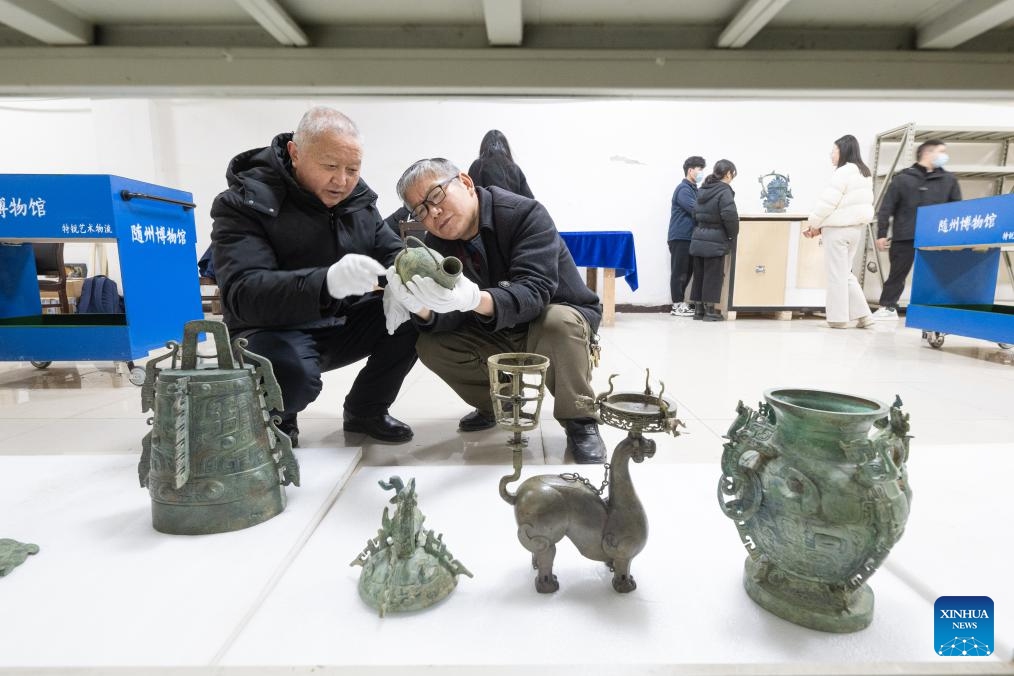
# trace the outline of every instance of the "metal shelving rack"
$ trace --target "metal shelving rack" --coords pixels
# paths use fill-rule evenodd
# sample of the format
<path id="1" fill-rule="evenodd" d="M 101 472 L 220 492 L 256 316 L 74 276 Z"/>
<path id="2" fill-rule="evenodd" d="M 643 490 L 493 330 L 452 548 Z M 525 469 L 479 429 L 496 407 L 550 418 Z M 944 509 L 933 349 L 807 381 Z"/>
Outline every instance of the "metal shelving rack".
<path id="1" fill-rule="evenodd" d="M 955 164 L 947 166 L 947 170 L 954 174 L 965 188 L 969 181 L 992 183 L 990 195 L 999 195 L 1005 192 L 1014 192 L 1014 166 L 1007 163 L 1014 158 L 1011 152 L 1014 142 L 1014 128 L 1002 128 L 922 126 L 913 122 L 888 130 L 877 135 L 872 158 L 872 170 L 874 185 L 874 211 L 878 211 L 893 177 L 898 173 L 915 162 L 915 151 L 919 144 L 930 139 L 938 139 L 949 144 L 989 144 L 997 146 L 997 164 L 989 165 Z M 856 274 L 868 300 L 875 303 L 878 299 L 886 278 L 884 271 L 888 262 L 886 256 L 876 248 L 876 221 L 867 225 L 866 239 L 857 260 Z M 1005 250 L 1001 259 L 1013 289 L 1014 285 L 1014 270 L 1009 253 Z M 893 154 L 885 145 L 898 144 Z"/>

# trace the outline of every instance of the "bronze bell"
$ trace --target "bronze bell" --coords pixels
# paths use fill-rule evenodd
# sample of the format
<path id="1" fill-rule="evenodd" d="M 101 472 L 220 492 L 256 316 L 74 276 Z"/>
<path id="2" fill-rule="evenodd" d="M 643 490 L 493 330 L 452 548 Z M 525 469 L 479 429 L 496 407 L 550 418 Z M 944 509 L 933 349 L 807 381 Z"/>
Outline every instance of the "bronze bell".
<path id="1" fill-rule="evenodd" d="M 278 418 L 270 415 L 269 410 L 283 410 L 282 395 L 269 360 L 245 350 L 246 339 L 237 339 L 233 345 L 238 362 L 234 362 L 226 326 L 221 321 L 197 320 L 185 324 L 180 368 L 181 345 L 172 340 L 167 345 L 171 352 L 147 362 L 142 395 L 142 413 L 153 409 L 152 430 L 145 436 L 138 470 L 141 487 L 147 486 L 152 500 L 152 522 L 155 529 L 163 533 L 195 535 L 232 531 L 258 524 L 280 513 L 285 507 L 284 485 L 299 485 L 299 469 L 288 437 L 277 428 Z M 197 338 L 201 332 L 214 335 L 217 352 L 217 368 L 197 368 Z M 171 358 L 171 368 L 158 368 L 158 363 Z"/>

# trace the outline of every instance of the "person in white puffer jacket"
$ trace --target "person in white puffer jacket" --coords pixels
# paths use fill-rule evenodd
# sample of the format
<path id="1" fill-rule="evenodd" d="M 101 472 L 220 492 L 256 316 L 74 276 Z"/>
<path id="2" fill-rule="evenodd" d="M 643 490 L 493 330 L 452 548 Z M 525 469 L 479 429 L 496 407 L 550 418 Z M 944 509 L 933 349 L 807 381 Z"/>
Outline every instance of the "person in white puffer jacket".
<path id="1" fill-rule="evenodd" d="M 846 135 L 834 141 L 830 157 L 834 170 L 830 183 L 821 193 L 808 219 L 807 228 L 802 234 L 807 237 L 822 236 L 827 281 L 826 302 L 826 318 L 830 328 L 847 328 L 850 321 L 856 321 L 858 329 L 872 326 L 874 321 L 863 291 L 852 271 L 852 264 L 866 224 L 872 221 L 874 213 L 871 172 L 862 160 L 858 143 L 854 136 Z"/>

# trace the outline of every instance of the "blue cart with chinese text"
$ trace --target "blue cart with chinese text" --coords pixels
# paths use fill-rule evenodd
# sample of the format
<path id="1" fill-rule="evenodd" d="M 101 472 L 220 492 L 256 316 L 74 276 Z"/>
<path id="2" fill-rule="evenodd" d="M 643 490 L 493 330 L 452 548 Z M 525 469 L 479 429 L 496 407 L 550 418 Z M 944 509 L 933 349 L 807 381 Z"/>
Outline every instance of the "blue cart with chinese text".
<path id="1" fill-rule="evenodd" d="M 192 196 L 186 192 L 111 175 L 16 175 L 0 175 L 0 361 L 29 361 L 39 366 L 55 360 L 133 361 L 179 336 L 184 322 L 203 317 L 196 264 L 196 243 Z M 43 314 L 31 242 L 111 242 L 117 247 L 125 312 L 120 314 Z M 131 373 L 131 381 L 138 385 L 139 369 Z"/>
<path id="2" fill-rule="evenodd" d="M 914 267 L 911 300 L 906 316 L 906 326 L 922 329 L 924 337 L 932 347 L 941 348 L 945 335 L 952 334 L 989 340 L 1008 350 L 1014 342 L 1014 307 L 995 303 L 996 287 L 1001 258 L 1014 248 L 1014 195 L 1003 195 L 922 207 L 917 212 Z"/>

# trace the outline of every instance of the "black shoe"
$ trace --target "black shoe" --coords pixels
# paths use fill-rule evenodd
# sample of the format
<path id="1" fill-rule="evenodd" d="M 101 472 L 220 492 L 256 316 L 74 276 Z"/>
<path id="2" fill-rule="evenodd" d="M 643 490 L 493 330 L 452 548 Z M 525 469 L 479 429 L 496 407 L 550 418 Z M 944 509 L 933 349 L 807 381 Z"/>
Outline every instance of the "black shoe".
<path id="1" fill-rule="evenodd" d="M 725 318 L 720 311 L 716 310 L 714 304 L 708 303 L 704 303 L 705 311 L 702 320 L 707 321 L 713 322 L 716 321 L 724 321 Z"/>
<path id="2" fill-rule="evenodd" d="M 345 432 L 364 433 L 378 440 L 392 442 L 404 442 L 413 438 L 413 432 L 409 426 L 385 413 L 376 416 L 360 417 L 345 413 L 343 427 Z"/>
<path id="3" fill-rule="evenodd" d="M 579 464 L 596 464 L 606 462 L 606 449 L 598 430 L 598 426 L 593 419 L 587 418 L 564 420 L 564 425 L 566 432 L 567 442 L 566 449 L 571 452 L 575 462 Z"/>
<path id="4" fill-rule="evenodd" d="M 466 432 L 472 432 L 490 429 L 496 426 L 496 420 L 493 414 L 482 411 L 476 408 L 474 411 L 466 415 L 459 420 L 459 431 Z"/>
<path id="5" fill-rule="evenodd" d="M 293 449 L 298 447 L 299 430 L 294 416 L 293 419 L 289 421 L 282 421 L 277 425 L 278 429 L 289 437 Z"/>
<path id="6" fill-rule="evenodd" d="M 704 303 L 700 302 L 696 302 L 694 306 L 694 311 L 693 320 L 703 320 L 705 313 L 705 308 Z"/>

